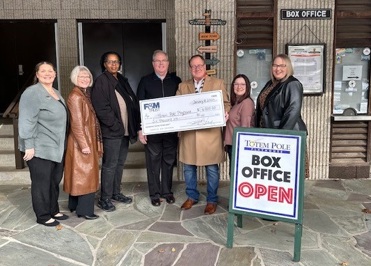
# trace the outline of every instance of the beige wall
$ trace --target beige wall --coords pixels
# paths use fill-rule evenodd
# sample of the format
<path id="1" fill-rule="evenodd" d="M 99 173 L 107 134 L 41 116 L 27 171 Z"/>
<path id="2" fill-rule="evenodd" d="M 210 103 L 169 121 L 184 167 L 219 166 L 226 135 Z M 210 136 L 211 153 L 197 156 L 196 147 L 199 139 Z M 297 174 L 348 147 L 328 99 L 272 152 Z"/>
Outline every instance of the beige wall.
<path id="1" fill-rule="evenodd" d="M 335 0 L 279 0 L 277 3 L 277 53 L 281 53 L 285 52 L 285 43 L 297 44 L 326 43 L 325 93 L 320 96 L 308 96 L 304 97 L 303 108 L 303 116 L 308 128 L 307 148 L 310 159 L 310 179 L 328 179 L 330 143 L 330 126 L 332 98 L 332 80 L 333 58 L 334 24 L 334 15 Z M 313 9 L 316 8 L 328 8 L 332 9 L 332 18 L 328 20 L 280 20 L 279 15 L 281 9 Z"/>
<path id="2" fill-rule="evenodd" d="M 217 54 L 210 54 L 220 60 L 219 64 L 210 68 L 217 70 L 216 77 L 224 80 L 228 90 L 234 74 L 234 51 L 235 29 L 235 1 L 231 0 L 210 0 L 206 1 L 194 0 L 190 1 L 184 0 L 175 0 L 175 19 L 176 31 L 175 38 L 177 46 L 176 51 L 176 62 L 177 74 L 184 80 L 191 79 L 188 66 L 188 59 L 193 55 L 198 53 L 196 49 L 201 45 L 205 45 L 205 41 L 198 40 L 198 34 L 205 31 L 205 26 L 199 25 L 190 25 L 188 20 L 197 19 L 202 19 L 206 18 L 203 16 L 205 9 L 211 10 L 211 19 L 221 19 L 226 21 L 226 25 L 222 26 L 211 26 L 210 31 L 219 33 L 221 37 L 216 41 L 211 41 L 211 45 L 217 45 L 218 49 Z M 221 165 L 220 171 L 222 180 L 229 179 L 227 162 Z M 205 173 L 203 169 L 199 169 L 199 179 L 205 179 Z M 181 167 L 178 167 L 178 176 L 182 178 Z"/>

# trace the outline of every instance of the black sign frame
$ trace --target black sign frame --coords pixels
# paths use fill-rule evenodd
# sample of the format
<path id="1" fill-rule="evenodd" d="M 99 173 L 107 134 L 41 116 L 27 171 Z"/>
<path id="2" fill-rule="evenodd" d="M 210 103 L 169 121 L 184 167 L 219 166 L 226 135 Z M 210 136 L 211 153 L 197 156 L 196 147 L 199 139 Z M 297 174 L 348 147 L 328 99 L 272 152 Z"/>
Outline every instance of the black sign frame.
<path id="1" fill-rule="evenodd" d="M 304 20 L 323 19 L 331 19 L 332 15 L 332 9 L 324 8 L 322 9 L 281 9 L 281 20 Z M 324 16 L 322 16 L 322 15 L 325 11 Z M 321 14 L 321 16 L 317 15 Z"/>

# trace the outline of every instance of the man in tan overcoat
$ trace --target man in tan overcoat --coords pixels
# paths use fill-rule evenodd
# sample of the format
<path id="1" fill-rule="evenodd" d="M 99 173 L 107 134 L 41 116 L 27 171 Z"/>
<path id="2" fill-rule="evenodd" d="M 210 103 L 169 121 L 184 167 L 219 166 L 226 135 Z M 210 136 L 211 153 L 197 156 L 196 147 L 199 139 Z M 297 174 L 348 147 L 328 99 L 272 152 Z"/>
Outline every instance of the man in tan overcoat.
<path id="1" fill-rule="evenodd" d="M 179 159 L 184 165 L 184 176 L 186 184 L 186 192 L 188 199 L 182 204 L 181 208 L 185 210 L 189 209 L 199 201 L 199 192 L 197 189 L 197 166 L 205 166 L 207 177 L 207 203 L 204 214 L 213 214 L 216 210 L 218 198 L 217 193 L 220 175 L 219 170 L 219 163 L 224 162 L 224 154 L 222 136 L 222 128 L 210 128 L 206 129 L 184 131 L 179 134 L 180 139 L 179 154 Z M 201 55 L 193 55 L 189 61 L 189 68 L 193 78 L 179 84 L 177 95 L 206 92 L 211 91 L 221 90 L 223 95 L 224 109 L 226 113 L 230 111 L 230 104 L 228 95 L 223 80 L 207 76 L 205 60 Z"/>

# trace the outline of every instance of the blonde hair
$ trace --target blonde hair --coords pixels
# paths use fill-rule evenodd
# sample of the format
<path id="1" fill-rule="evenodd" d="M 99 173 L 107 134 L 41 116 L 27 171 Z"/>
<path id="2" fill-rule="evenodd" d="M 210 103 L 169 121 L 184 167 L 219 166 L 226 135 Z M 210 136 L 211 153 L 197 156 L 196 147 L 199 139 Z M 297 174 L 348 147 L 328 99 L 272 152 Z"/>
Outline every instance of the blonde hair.
<path id="1" fill-rule="evenodd" d="M 72 71 L 70 77 L 71 80 L 73 84 L 77 86 L 77 82 L 78 76 L 80 73 L 81 72 L 87 72 L 90 78 L 89 88 L 90 87 L 91 87 L 93 83 L 93 77 L 89 69 L 85 66 L 76 66 Z"/>
<path id="2" fill-rule="evenodd" d="M 280 58 L 285 62 L 287 74 L 286 75 L 282 80 L 280 80 L 281 82 L 285 81 L 288 77 L 292 76 L 294 73 L 293 67 L 290 59 L 288 55 L 284 54 L 277 54 L 273 59 L 272 64 L 273 66 L 273 62 L 278 58 Z M 271 72 L 271 78 L 272 82 L 276 81 L 276 79 L 273 74 L 272 69 Z"/>

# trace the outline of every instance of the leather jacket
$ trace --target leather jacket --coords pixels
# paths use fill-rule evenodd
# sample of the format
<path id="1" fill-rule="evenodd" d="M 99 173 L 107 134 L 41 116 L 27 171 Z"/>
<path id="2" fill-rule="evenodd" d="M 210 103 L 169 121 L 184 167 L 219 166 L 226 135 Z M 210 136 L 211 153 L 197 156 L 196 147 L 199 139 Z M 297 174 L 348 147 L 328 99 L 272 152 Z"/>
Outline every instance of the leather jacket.
<path id="1" fill-rule="evenodd" d="M 303 88 L 301 83 L 295 77 L 291 76 L 286 80 L 276 85 L 267 96 L 265 101 L 264 106 L 260 106 L 260 102 L 259 100 L 261 93 L 269 87 L 272 83 L 272 81 L 268 82 L 258 96 L 257 105 L 256 122 L 256 126 L 260 127 L 260 120 L 262 119 L 265 128 L 284 129 L 291 130 L 304 131 L 308 132 L 306 126 L 301 116 L 301 111 L 303 96 Z"/>

